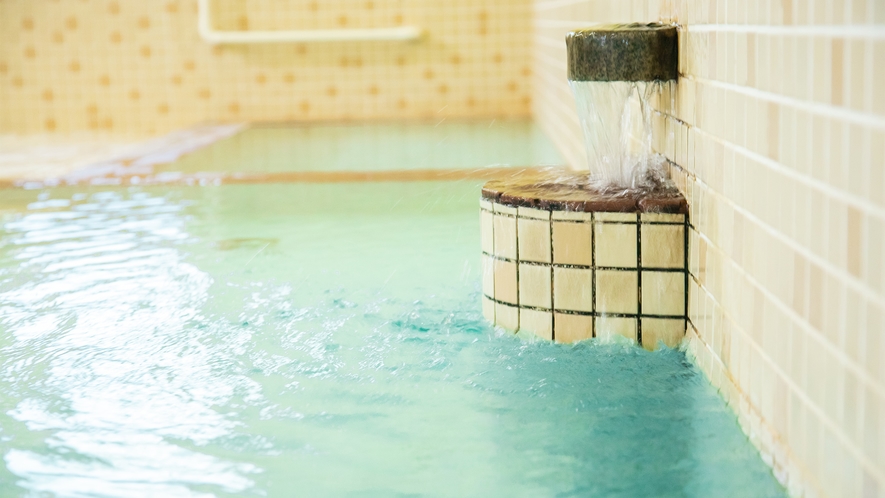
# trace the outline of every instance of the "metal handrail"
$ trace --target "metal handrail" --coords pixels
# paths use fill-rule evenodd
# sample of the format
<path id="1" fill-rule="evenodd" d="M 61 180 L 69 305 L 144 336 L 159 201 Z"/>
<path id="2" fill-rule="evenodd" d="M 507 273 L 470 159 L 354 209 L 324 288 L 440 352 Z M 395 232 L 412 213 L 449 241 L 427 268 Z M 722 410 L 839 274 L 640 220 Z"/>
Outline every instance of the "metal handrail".
<path id="1" fill-rule="evenodd" d="M 388 28 L 354 29 L 289 30 L 257 31 L 223 31 L 215 30 L 212 26 L 210 15 L 210 0 L 198 0 L 198 30 L 201 37 L 211 43 L 233 43 L 238 44 L 261 43 L 298 42 L 364 41 L 408 41 L 420 38 L 423 30 L 414 26 L 408 26 Z"/>

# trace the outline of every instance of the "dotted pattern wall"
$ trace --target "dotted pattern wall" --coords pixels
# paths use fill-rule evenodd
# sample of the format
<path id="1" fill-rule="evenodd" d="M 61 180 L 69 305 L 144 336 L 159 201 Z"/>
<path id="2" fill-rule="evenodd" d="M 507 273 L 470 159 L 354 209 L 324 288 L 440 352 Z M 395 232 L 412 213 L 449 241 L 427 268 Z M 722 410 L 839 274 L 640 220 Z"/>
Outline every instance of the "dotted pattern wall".
<path id="1" fill-rule="evenodd" d="M 410 25 L 423 28 L 427 35 L 419 42 L 292 43 L 213 46 L 198 37 L 196 0 L 0 0 L 0 132 L 24 133 L 87 130 L 151 134 L 207 122 L 351 120 L 373 119 L 526 116 L 530 113 L 531 0 L 429 0 L 418 2 L 395 0 L 213 0 L 210 8 L 215 30 L 264 30 L 374 28 Z"/>
<path id="2" fill-rule="evenodd" d="M 572 97 L 566 83 L 565 32 L 599 22 L 677 22 L 680 26 L 680 81 L 656 96 L 655 148 L 670 159 L 672 174 L 691 206 L 689 233 L 689 348 L 701 368 L 737 412 L 742 426 L 781 480 L 796 496 L 885 497 L 885 222 L 885 33 L 885 2 L 878 0 L 631 0 L 537 0 L 536 114 L 573 167 L 586 168 L 583 140 Z"/>

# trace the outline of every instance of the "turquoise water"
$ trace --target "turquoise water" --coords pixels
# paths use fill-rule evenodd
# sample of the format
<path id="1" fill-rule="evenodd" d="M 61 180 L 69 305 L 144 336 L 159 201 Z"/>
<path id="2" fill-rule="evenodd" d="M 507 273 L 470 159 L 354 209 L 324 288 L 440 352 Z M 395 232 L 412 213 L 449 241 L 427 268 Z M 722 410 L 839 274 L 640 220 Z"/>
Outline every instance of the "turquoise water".
<path id="1" fill-rule="evenodd" d="M 157 167 L 159 173 L 173 172 L 192 173 L 205 171 L 209 164 L 212 172 L 271 173 L 302 171 L 363 171 L 420 169 L 481 168 L 491 166 L 557 166 L 565 163 L 550 141 L 532 121 L 518 120 L 459 121 L 442 119 L 434 123 L 381 123 L 344 125 L 336 124 L 303 126 L 267 125 L 253 127 L 204 149 L 183 157 L 174 163 Z"/>
<path id="2" fill-rule="evenodd" d="M 38 191 L 0 189 L 0 496 L 694 496 L 764 497 L 785 495 L 715 391 L 682 352 L 585 343 L 576 346 L 524 341 L 488 327 L 480 315 L 478 183 L 453 182 L 136 188 L 72 187 Z"/>

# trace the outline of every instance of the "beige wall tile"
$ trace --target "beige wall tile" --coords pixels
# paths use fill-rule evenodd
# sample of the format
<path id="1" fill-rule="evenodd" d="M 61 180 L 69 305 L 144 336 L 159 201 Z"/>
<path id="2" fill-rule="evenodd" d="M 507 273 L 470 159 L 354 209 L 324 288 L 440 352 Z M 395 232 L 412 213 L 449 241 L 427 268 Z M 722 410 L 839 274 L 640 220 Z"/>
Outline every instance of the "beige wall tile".
<path id="1" fill-rule="evenodd" d="M 666 272 L 642 271 L 642 314 L 677 316 L 684 315 L 685 303 L 685 297 L 684 274 L 679 272 Z"/>
<path id="2" fill-rule="evenodd" d="M 541 220 L 520 218 L 518 221 L 518 239 L 519 259 L 522 261 L 529 261 L 550 263 L 552 250 L 551 241 L 551 229 L 550 222 Z"/>
<path id="3" fill-rule="evenodd" d="M 579 221 L 590 222 L 595 214 L 593 213 L 582 212 L 566 211 L 552 211 L 551 216 L 553 220 L 566 220 Z M 596 213 L 597 217 L 600 213 Z"/>
<path id="4" fill-rule="evenodd" d="M 494 254 L 497 256 L 515 260 L 517 257 L 517 222 L 516 218 L 502 215 L 495 215 L 493 221 L 493 234 Z"/>
<path id="5" fill-rule="evenodd" d="M 518 305 L 517 280 L 517 264 L 513 262 L 509 262 L 500 260 L 494 260 L 494 283 L 495 291 L 494 296 L 496 300 Z"/>
<path id="6" fill-rule="evenodd" d="M 641 222 L 668 223 L 673 223 L 682 224 L 685 220 L 685 215 L 681 214 L 659 213 L 641 213 Z"/>
<path id="7" fill-rule="evenodd" d="M 519 330 L 520 309 L 514 306 L 510 306 L 496 302 L 495 307 L 495 324 L 501 327 L 515 332 Z"/>
<path id="8" fill-rule="evenodd" d="M 561 310 L 593 312 L 593 270 L 586 269 L 554 267 L 553 272 L 553 296 L 555 309 Z"/>
<path id="9" fill-rule="evenodd" d="M 493 203 L 494 212 L 497 213 L 511 216 L 516 217 L 518 214 L 518 208 L 499 203 Z"/>
<path id="10" fill-rule="evenodd" d="M 684 227 L 673 225 L 654 225 L 642 224 L 641 229 L 641 252 L 642 266 L 649 268 L 685 268 L 684 250 L 685 248 Z"/>
<path id="11" fill-rule="evenodd" d="M 596 260 L 596 267 L 610 267 L 637 268 L 637 251 L 638 233 L 636 224 L 594 223 Z"/>
<path id="12" fill-rule="evenodd" d="M 555 263 L 560 264 L 583 265 L 588 266 L 592 265 L 592 223 L 553 222 L 553 258 Z"/>
<path id="13" fill-rule="evenodd" d="M 551 267 L 538 265 L 519 264 L 519 302 L 521 306 L 540 307 L 538 308 L 552 309 L 551 272 Z"/>
<path id="14" fill-rule="evenodd" d="M 543 220 L 550 220 L 551 212 L 546 210 L 536 209 L 532 208 L 519 207 L 517 210 L 518 216 L 521 218 L 525 218 Z"/>
<path id="15" fill-rule="evenodd" d="M 495 323 L 495 302 L 487 297 L 483 296 L 482 301 L 482 312 L 485 319 L 491 323 Z"/>
<path id="16" fill-rule="evenodd" d="M 482 289 L 484 295 L 494 298 L 495 294 L 495 259 L 490 256 L 482 255 Z"/>
<path id="17" fill-rule="evenodd" d="M 596 309 L 598 313 L 619 313 L 634 314 L 638 312 L 638 272 L 634 271 L 612 270 L 596 270 Z"/>
<path id="18" fill-rule="evenodd" d="M 627 338 L 633 341 L 637 341 L 637 319 L 633 318 L 612 317 L 600 316 L 595 318 L 595 333 L 597 338 L 602 342 L 610 342 L 614 340 L 616 336 Z"/>
<path id="19" fill-rule="evenodd" d="M 449 117 L 529 115 L 531 106 L 530 67 L 525 54 L 530 53 L 530 1 L 479 0 L 468 5 L 456 5 L 438 0 L 414 3 L 380 0 L 358 6 L 337 2 L 306 2 L 298 0 L 212 0 L 215 29 L 238 30 L 339 29 L 339 19 L 346 15 L 349 27 L 379 28 L 394 25 L 416 25 L 427 31 L 421 42 L 216 45 L 203 41 L 197 33 L 197 0 L 155 3 L 124 0 L 115 3 L 117 12 L 110 12 L 105 1 L 40 3 L 17 0 L 0 2 L 0 32 L 9 43 L 0 43 L 0 108 L 7 110 L 0 118 L 0 133 L 33 133 L 93 130 L 119 133 L 158 134 L 206 122 L 347 120 L 416 118 L 437 120 Z M 33 21 L 27 29 L 22 20 L 27 17 Z"/>
<path id="20" fill-rule="evenodd" d="M 593 338 L 593 326 L 594 318 L 589 315 L 583 315 L 559 313 L 554 313 L 555 338 L 556 342 L 565 343 L 572 343 Z"/>
<path id="21" fill-rule="evenodd" d="M 480 215 L 481 229 L 481 247 L 483 252 L 487 254 L 494 254 L 493 215 L 490 211 L 482 210 Z"/>
<path id="22" fill-rule="evenodd" d="M 595 220 L 598 221 L 625 222 L 637 222 L 637 215 L 634 213 L 601 212 L 600 212 L 595 214 Z"/>
<path id="23" fill-rule="evenodd" d="M 673 348 L 677 347 L 681 342 L 685 334 L 685 319 L 671 319 L 641 318 L 642 344 L 645 349 L 654 350 L 658 348 L 659 341 L 663 343 L 666 347 Z"/>
<path id="24" fill-rule="evenodd" d="M 530 332 L 543 339 L 549 340 L 553 339 L 553 313 L 522 308 L 519 311 L 520 331 L 526 332 Z"/>

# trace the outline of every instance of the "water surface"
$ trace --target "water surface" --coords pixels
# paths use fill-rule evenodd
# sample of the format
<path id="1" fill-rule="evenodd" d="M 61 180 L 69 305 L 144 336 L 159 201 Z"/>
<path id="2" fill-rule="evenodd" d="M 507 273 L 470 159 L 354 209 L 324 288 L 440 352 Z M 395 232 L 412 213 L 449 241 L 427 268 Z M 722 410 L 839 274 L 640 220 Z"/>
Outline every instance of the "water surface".
<path id="1" fill-rule="evenodd" d="M 359 171 L 476 168 L 495 166 L 561 166 L 564 162 L 552 143 L 533 121 L 512 119 L 479 121 L 440 120 L 421 123 L 312 124 L 303 126 L 281 125 L 257 125 L 169 164 L 158 167 L 157 172 L 193 173 L 207 171 L 222 173 L 269 173 L 315 171 Z"/>
<path id="2" fill-rule="evenodd" d="M 680 351 L 647 352 L 631 346 L 585 343 L 574 346 L 525 341 L 487 326 L 480 314 L 478 183 L 425 183 L 242 185 L 216 187 L 84 188 L 0 192 L 0 496 L 706 496 L 754 497 L 784 495 L 717 393 Z"/>

